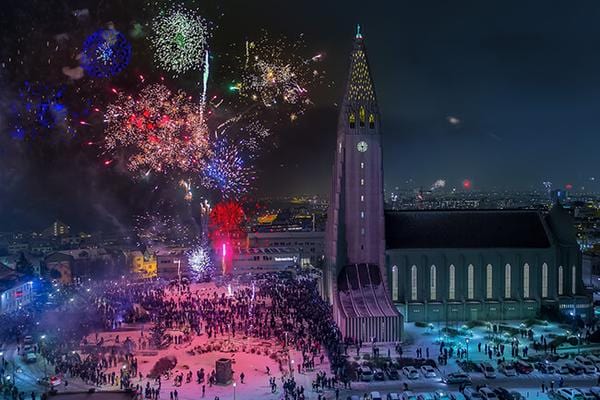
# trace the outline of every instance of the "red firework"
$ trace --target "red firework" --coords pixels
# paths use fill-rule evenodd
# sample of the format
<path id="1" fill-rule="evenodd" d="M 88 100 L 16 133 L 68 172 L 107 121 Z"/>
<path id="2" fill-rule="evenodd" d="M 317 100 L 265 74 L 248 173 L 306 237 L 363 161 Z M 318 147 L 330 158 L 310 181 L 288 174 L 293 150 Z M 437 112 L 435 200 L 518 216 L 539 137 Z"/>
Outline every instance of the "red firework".
<path id="1" fill-rule="evenodd" d="M 242 232 L 242 224 L 245 218 L 245 214 L 240 204 L 234 201 L 220 202 L 213 208 L 210 214 L 210 227 L 214 236 L 222 238 L 225 237 L 232 237 Z"/>

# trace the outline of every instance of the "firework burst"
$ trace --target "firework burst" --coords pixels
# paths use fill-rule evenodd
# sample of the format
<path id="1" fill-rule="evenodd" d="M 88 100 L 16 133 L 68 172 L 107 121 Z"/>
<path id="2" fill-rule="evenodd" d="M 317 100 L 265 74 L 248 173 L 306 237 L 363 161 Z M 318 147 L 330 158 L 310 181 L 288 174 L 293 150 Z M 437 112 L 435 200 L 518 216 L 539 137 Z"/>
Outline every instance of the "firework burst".
<path id="1" fill-rule="evenodd" d="M 255 176 L 253 168 L 242 155 L 238 148 L 234 145 L 230 144 L 227 140 L 221 139 L 216 142 L 213 151 L 212 156 L 209 160 L 206 167 L 203 171 L 202 178 L 202 182 L 205 187 L 219 190 L 224 198 L 242 195 L 248 191 Z"/>
<path id="2" fill-rule="evenodd" d="M 105 116 L 106 127 L 105 150 L 113 155 L 124 152 L 129 170 L 133 172 L 141 170 L 153 170 L 158 173 L 176 170 L 185 172 L 201 170 L 205 160 L 210 155 L 209 132 L 202 115 L 200 106 L 182 92 L 173 93 L 163 85 L 156 84 L 145 87 L 136 98 L 119 93 L 117 100 L 108 107 Z"/>
<path id="3" fill-rule="evenodd" d="M 203 62 L 208 45 L 209 31 L 205 20 L 194 12 L 180 6 L 176 6 L 167 11 L 159 13 L 152 23 L 152 33 L 149 38 L 155 52 L 154 56 L 155 62 L 162 68 L 172 73 L 176 76 L 192 69 L 203 68 Z"/>
<path id="4" fill-rule="evenodd" d="M 211 265 L 211 261 L 210 252 L 206 243 L 205 243 L 191 249 L 188 254 L 188 264 L 193 272 L 198 275 L 199 274 L 205 274 L 209 272 L 209 268 Z"/>
<path id="5" fill-rule="evenodd" d="M 131 46 L 123 34 L 113 29 L 103 29 L 94 33 L 87 38 L 84 43 L 81 61 L 84 69 L 88 75 L 98 78 L 107 78 L 117 74 L 126 68 L 130 61 L 131 57 Z"/>

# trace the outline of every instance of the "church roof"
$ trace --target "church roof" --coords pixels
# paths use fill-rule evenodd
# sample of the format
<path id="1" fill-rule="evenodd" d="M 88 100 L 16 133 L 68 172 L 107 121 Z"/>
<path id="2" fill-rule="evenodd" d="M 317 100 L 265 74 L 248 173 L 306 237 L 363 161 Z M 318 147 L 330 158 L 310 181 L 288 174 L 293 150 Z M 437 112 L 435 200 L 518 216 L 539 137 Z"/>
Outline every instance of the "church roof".
<path id="1" fill-rule="evenodd" d="M 359 30 L 356 36 L 353 50 L 351 54 L 351 60 L 349 76 L 346 90 L 345 101 L 350 104 L 354 104 L 358 103 L 367 104 L 375 103 L 376 99 L 374 86 L 370 71 L 363 37 Z"/>
<path id="2" fill-rule="evenodd" d="M 541 215 L 537 211 L 517 210 L 428 210 L 424 211 L 386 211 L 385 216 L 386 249 L 432 248 L 545 248 L 550 247 L 551 243 Z"/>

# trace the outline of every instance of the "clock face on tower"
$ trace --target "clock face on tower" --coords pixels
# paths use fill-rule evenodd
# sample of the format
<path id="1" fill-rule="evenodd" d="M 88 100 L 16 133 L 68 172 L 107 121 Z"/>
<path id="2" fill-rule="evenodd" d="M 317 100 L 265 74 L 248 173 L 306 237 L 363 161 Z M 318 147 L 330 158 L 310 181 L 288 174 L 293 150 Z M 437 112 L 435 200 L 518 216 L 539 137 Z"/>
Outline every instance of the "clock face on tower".
<path id="1" fill-rule="evenodd" d="M 360 152 L 366 152 L 368 148 L 368 146 L 366 142 L 365 141 L 361 141 L 357 143 L 357 150 Z"/>

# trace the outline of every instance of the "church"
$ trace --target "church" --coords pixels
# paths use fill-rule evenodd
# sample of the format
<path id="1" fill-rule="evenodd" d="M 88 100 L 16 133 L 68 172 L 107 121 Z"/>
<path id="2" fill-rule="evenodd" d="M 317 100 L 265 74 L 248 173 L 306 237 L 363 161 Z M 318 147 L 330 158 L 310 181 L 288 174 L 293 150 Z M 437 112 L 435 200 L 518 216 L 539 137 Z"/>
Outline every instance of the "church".
<path id="1" fill-rule="evenodd" d="M 438 322 L 449 321 L 523 319 L 537 316 L 543 310 L 590 317 L 593 309 L 591 298 L 586 292 L 582 280 L 582 260 L 571 215 L 558 203 L 546 214 L 531 210 L 465 210 L 389 211 L 384 209 L 383 186 L 382 134 L 379 109 L 363 36 L 358 30 L 350 58 L 350 70 L 339 116 L 325 244 L 325 265 L 322 293 L 332 306 L 335 320 L 344 336 L 365 341 L 391 342 L 401 340 L 404 321 Z"/>

